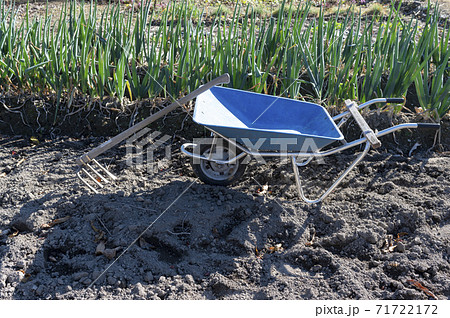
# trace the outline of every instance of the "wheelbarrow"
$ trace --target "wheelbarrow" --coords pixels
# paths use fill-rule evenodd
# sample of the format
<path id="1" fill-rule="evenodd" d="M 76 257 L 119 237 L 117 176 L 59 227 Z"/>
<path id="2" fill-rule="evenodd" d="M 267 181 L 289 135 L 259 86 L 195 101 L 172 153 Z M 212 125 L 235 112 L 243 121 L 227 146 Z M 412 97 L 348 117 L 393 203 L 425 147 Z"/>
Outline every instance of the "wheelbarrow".
<path id="1" fill-rule="evenodd" d="M 229 83 L 229 75 L 225 74 L 200 87 L 184 97 L 138 123 L 83 155 L 77 159 L 78 169 L 77 176 L 88 188 L 97 193 L 106 184 L 118 178 L 100 164 L 95 158 L 131 136 L 139 135 L 146 126 L 196 97 L 193 120 L 211 131 L 213 138 L 205 142 L 189 143 L 183 144 L 180 151 L 192 158 L 191 162 L 194 172 L 203 182 L 215 185 L 232 185 L 244 174 L 247 160 L 253 157 L 290 157 L 293 166 L 297 188 L 301 198 L 308 203 L 320 202 L 331 193 L 364 157 L 372 147 L 377 149 L 381 144 L 378 138 L 402 129 L 413 128 L 440 129 L 440 124 L 418 123 L 401 124 L 378 132 L 373 131 L 360 114 L 360 110 L 376 103 L 404 103 L 403 98 L 377 98 L 360 105 L 346 100 L 348 110 L 332 118 L 325 109 L 317 104 L 216 86 Z M 298 168 L 306 165 L 314 158 L 322 158 L 364 144 L 364 149 L 350 165 L 319 198 L 312 200 L 305 198 Z M 362 129 L 363 137 L 350 142 L 346 141 L 339 128 L 352 116 Z M 332 143 L 341 144 L 327 149 Z"/>
<path id="2" fill-rule="evenodd" d="M 378 132 L 371 129 L 359 111 L 373 104 L 380 103 L 404 103 L 404 98 L 377 98 L 358 105 L 350 100 L 344 101 L 348 110 L 332 118 L 323 106 L 312 103 L 216 86 L 204 92 L 197 97 L 194 110 L 193 120 L 211 131 L 212 138 L 182 145 L 181 149 L 183 153 L 192 158 L 191 162 L 194 173 L 205 183 L 224 186 L 233 184 L 243 175 L 249 158 L 260 157 L 289 157 L 292 164 L 299 196 L 307 203 L 318 203 L 329 195 L 368 153 L 371 147 L 376 148 L 381 146 L 380 137 L 402 129 L 420 128 L 439 129 L 441 125 L 430 123 L 409 123 L 397 125 Z M 307 199 L 304 193 L 298 167 L 306 166 L 314 158 L 323 158 L 364 144 L 364 149 L 348 167 L 318 199 Z M 350 142 L 346 141 L 339 128 L 352 116 L 362 131 L 362 137 Z"/>

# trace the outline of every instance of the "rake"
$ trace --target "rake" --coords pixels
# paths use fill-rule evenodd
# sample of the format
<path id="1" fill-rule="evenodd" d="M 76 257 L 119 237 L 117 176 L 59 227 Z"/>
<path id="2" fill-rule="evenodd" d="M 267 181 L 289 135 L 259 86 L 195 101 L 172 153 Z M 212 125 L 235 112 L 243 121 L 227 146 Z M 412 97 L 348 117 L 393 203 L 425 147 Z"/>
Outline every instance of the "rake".
<path id="1" fill-rule="evenodd" d="M 223 74 L 193 91 L 184 97 L 174 102 L 168 106 L 143 120 L 91 150 L 87 153 L 77 158 L 76 162 L 79 166 L 77 173 L 77 177 L 91 190 L 96 193 L 98 193 L 98 188 L 103 188 L 105 183 L 106 184 L 116 180 L 118 178 L 105 167 L 100 164 L 95 158 L 118 144 L 137 132 L 143 129 L 148 125 L 169 113 L 179 106 L 180 106 L 195 98 L 199 95 L 216 85 L 229 83 L 230 79 L 229 74 Z"/>

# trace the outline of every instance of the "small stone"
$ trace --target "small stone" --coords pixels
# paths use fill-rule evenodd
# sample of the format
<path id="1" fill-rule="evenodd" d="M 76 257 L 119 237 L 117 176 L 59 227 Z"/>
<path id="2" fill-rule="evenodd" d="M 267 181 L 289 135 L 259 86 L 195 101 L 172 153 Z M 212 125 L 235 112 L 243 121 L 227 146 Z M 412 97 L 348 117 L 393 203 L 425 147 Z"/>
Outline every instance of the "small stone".
<path id="1" fill-rule="evenodd" d="M 389 181 L 380 186 L 379 190 L 378 188 L 378 193 L 381 194 L 386 194 L 390 192 L 395 188 L 395 184 L 393 182 Z"/>
<path id="2" fill-rule="evenodd" d="M 188 274 L 185 277 L 186 284 L 187 283 L 191 285 L 195 284 L 195 281 L 192 275 Z"/>
<path id="3" fill-rule="evenodd" d="M 162 299 L 165 297 L 166 293 L 163 289 L 159 288 L 157 288 L 156 291 L 157 296 Z"/>
<path id="4" fill-rule="evenodd" d="M 344 233 L 339 233 L 335 236 L 341 241 L 344 242 L 346 239 L 346 237 Z"/>
<path id="5" fill-rule="evenodd" d="M 429 267 L 425 264 L 418 264 L 417 266 L 416 264 L 415 270 L 420 273 L 423 273 L 427 271 Z"/>
<path id="6" fill-rule="evenodd" d="M 165 283 L 167 281 L 166 277 L 162 276 L 161 275 L 158 281 L 160 283 Z"/>
<path id="7" fill-rule="evenodd" d="M 87 286 L 91 284 L 92 282 L 93 281 L 89 278 L 87 278 L 83 280 L 82 283 Z"/>
<path id="8" fill-rule="evenodd" d="M 214 207 L 210 207 L 210 211 L 214 211 Z"/>
<path id="9" fill-rule="evenodd" d="M 6 284 L 7 276 L 3 274 L 1 274 L 0 277 L 0 288 L 5 288 L 6 286 Z"/>
<path id="10" fill-rule="evenodd" d="M 371 174 L 373 170 L 371 167 L 364 167 L 363 170 L 364 173 L 367 174 Z"/>
<path id="11" fill-rule="evenodd" d="M 16 266 L 21 269 L 24 269 L 26 266 L 26 262 L 23 260 L 19 260 L 18 262 L 17 260 Z"/>
<path id="12" fill-rule="evenodd" d="M 326 213 L 323 213 L 321 216 L 321 218 L 325 224 L 328 224 L 333 222 L 334 220 L 332 216 Z"/>
<path id="13" fill-rule="evenodd" d="M 63 285 L 64 283 L 63 279 L 59 278 L 57 281 L 59 285 Z"/>
<path id="14" fill-rule="evenodd" d="M 248 209 L 245 209 L 245 216 L 247 216 L 248 217 L 252 215 L 252 212 L 250 208 L 246 208 Z"/>
<path id="15" fill-rule="evenodd" d="M 72 278 L 76 281 L 78 281 L 82 278 L 89 276 L 90 275 L 86 272 L 79 272 L 74 274 L 73 274 Z"/>
<path id="16" fill-rule="evenodd" d="M 145 274 L 144 279 L 146 282 L 150 283 L 152 282 L 154 278 L 153 274 L 149 271 Z"/>
<path id="17" fill-rule="evenodd" d="M 433 213 L 431 217 L 433 221 L 433 222 L 438 223 L 441 221 L 441 218 L 438 214 L 434 213 L 434 215 Z"/>
<path id="18" fill-rule="evenodd" d="M 20 232 L 31 232 L 32 230 L 32 229 L 29 224 L 22 220 L 15 220 L 11 225 L 11 226 Z"/>
<path id="19" fill-rule="evenodd" d="M 321 270 L 322 268 L 323 267 L 319 264 L 314 265 L 311 269 L 312 271 L 317 272 Z"/>
<path id="20" fill-rule="evenodd" d="M 400 252 L 401 253 L 405 252 L 405 246 L 402 242 L 398 242 L 396 247 L 395 250 L 396 252 Z"/>
<path id="21" fill-rule="evenodd" d="M 107 258 L 111 260 L 115 258 L 116 254 L 116 249 L 106 249 L 103 251 L 103 255 L 107 257 Z"/>
<path id="22" fill-rule="evenodd" d="M 41 296 L 44 292 L 44 287 L 45 286 L 41 285 L 36 289 L 36 292 L 35 290 L 36 295 Z"/>
<path id="23" fill-rule="evenodd" d="M 361 233 L 365 241 L 371 244 L 375 244 L 377 243 L 377 239 L 376 235 L 372 232 L 370 231 L 365 232 Z"/>
<path id="24" fill-rule="evenodd" d="M 105 250 L 105 244 L 104 242 L 100 242 L 97 246 L 96 248 L 95 255 L 102 255 Z"/>
<path id="25" fill-rule="evenodd" d="M 94 270 L 92 274 L 92 278 L 95 279 L 99 278 L 103 273 L 103 271 L 98 270 Z"/>
<path id="26" fill-rule="evenodd" d="M 136 200 L 136 201 L 140 202 L 144 202 L 145 200 L 145 199 L 141 197 L 137 197 Z"/>
<path id="27" fill-rule="evenodd" d="M 117 281 L 116 278 L 110 276 L 110 277 L 107 278 L 107 283 L 110 285 L 115 285 Z"/>
<path id="28" fill-rule="evenodd" d="M 138 282 L 132 292 L 136 294 L 137 294 L 142 297 L 146 296 L 146 292 L 144 287 L 143 287 L 141 283 Z"/>
<path id="29" fill-rule="evenodd" d="M 65 291 L 68 292 L 72 291 L 72 287 L 69 285 L 68 284 L 65 288 Z"/>

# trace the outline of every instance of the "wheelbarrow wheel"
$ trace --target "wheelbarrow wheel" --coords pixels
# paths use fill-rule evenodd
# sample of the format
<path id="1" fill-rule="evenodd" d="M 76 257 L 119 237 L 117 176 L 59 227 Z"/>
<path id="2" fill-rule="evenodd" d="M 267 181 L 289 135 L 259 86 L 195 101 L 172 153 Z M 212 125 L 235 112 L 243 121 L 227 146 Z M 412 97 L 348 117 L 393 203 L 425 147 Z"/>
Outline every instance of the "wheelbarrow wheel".
<path id="1" fill-rule="evenodd" d="M 205 183 L 213 185 L 226 186 L 233 184 L 244 174 L 247 165 L 243 163 L 243 159 L 238 160 L 231 164 L 220 164 L 214 161 L 217 160 L 227 160 L 231 159 L 240 153 L 238 149 L 235 150 L 230 148 L 229 144 L 224 141 L 221 144 L 219 143 L 215 145 L 209 144 L 200 144 L 193 152 L 200 155 L 203 157 L 211 158 L 213 160 L 209 160 L 192 158 L 191 163 L 194 172 L 199 178 L 199 179 Z"/>

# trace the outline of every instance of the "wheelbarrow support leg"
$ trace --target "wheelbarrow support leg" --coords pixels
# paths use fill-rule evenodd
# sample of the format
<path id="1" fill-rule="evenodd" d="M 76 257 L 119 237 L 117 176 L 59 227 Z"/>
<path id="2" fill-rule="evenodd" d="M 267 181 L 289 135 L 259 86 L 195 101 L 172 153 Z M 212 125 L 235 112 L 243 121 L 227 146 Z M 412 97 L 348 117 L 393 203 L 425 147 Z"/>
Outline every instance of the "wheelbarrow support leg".
<path id="1" fill-rule="evenodd" d="M 370 142 L 367 142 L 363 151 L 339 177 L 326 191 L 322 196 L 315 200 L 311 200 L 306 198 L 304 194 L 300 178 L 299 172 L 298 165 L 294 156 L 292 156 L 292 161 L 296 184 L 299 195 L 305 202 L 310 203 L 316 203 L 320 202 L 328 196 L 342 181 L 348 174 L 367 154 L 370 149 Z"/>

